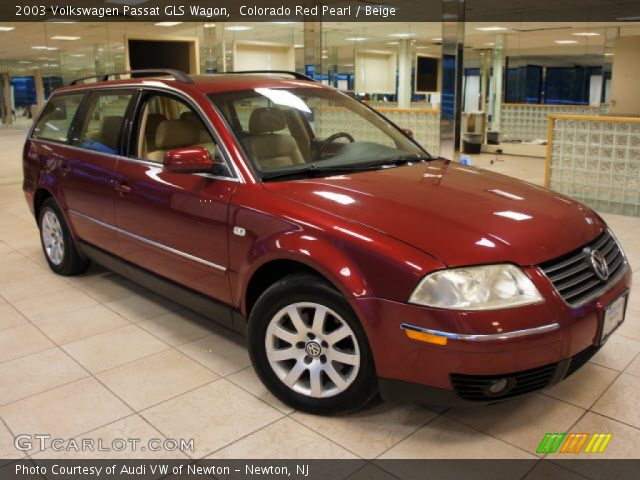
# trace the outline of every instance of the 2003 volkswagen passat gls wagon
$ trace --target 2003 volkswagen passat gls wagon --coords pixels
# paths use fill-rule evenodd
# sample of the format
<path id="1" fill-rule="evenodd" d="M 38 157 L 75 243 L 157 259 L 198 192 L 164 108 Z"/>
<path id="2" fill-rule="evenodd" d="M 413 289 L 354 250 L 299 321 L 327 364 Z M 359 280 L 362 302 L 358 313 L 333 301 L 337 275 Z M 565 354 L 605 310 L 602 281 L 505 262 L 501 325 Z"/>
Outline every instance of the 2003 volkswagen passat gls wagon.
<path id="1" fill-rule="evenodd" d="M 297 409 L 324 414 L 351 411 L 365 405 L 379 393 L 384 399 L 417 401 L 430 404 L 476 404 L 500 401 L 553 385 L 583 366 L 623 320 L 632 273 L 623 252 L 603 220 L 589 208 L 564 196 L 507 177 L 431 156 L 403 131 L 358 100 L 297 74 L 234 73 L 191 77 L 179 72 L 141 72 L 126 79 L 79 82 L 55 91 L 34 124 L 24 147 L 24 192 L 40 229 L 43 249 L 52 271 L 66 276 L 81 273 L 92 260 L 245 334 L 254 368 L 271 393 Z"/>

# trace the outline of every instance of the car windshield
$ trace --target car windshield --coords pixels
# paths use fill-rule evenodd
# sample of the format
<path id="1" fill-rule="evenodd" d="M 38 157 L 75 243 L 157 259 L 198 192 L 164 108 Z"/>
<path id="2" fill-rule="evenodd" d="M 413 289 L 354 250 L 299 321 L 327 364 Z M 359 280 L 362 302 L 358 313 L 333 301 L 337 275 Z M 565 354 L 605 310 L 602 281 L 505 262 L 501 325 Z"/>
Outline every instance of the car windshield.
<path id="1" fill-rule="evenodd" d="M 263 180 L 284 179 L 288 177 L 329 175 L 338 172 L 367 170 L 401 165 L 430 159 L 429 155 L 386 119 L 351 97 L 338 91 L 321 88 L 256 88 L 248 90 L 209 94 L 211 99 L 226 119 L 242 145 L 255 170 Z"/>

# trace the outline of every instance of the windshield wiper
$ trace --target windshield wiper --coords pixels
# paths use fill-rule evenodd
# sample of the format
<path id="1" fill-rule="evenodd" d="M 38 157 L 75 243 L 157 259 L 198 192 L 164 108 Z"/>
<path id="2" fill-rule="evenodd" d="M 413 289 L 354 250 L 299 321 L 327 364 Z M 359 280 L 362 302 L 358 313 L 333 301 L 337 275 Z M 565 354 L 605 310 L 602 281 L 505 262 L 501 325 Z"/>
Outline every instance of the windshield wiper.
<path id="1" fill-rule="evenodd" d="M 368 166 L 369 169 L 375 168 L 379 168 L 387 166 L 399 166 L 409 164 L 420 163 L 436 159 L 433 157 L 422 156 L 415 154 L 413 155 L 409 155 L 394 157 L 370 164 Z"/>
<path id="2" fill-rule="evenodd" d="M 334 166 L 318 167 L 314 162 L 306 167 L 300 169 L 292 170 L 271 172 L 262 174 L 261 179 L 264 181 L 289 177 L 304 176 L 312 178 L 317 176 L 331 174 L 350 173 L 355 172 L 372 170 L 369 166 L 364 167 L 360 166 Z"/>
<path id="3" fill-rule="evenodd" d="M 290 177 L 303 176 L 311 178 L 322 175 L 346 173 L 361 172 L 376 170 L 388 166 L 397 166 L 416 163 L 421 163 L 427 161 L 434 160 L 434 157 L 430 157 L 415 155 L 408 155 L 395 157 L 381 161 L 367 164 L 350 166 L 319 166 L 315 163 L 311 163 L 306 167 L 294 170 L 279 171 L 266 173 L 261 176 L 261 180 L 265 181 Z"/>

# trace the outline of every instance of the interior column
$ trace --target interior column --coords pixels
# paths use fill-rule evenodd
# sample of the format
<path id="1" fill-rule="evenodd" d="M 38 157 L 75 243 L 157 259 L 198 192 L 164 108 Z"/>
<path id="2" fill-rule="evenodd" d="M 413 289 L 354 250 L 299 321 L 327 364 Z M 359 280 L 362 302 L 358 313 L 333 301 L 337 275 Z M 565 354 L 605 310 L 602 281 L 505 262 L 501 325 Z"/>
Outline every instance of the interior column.
<path id="1" fill-rule="evenodd" d="M 410 108 L 411 98 L 411 80 L 412 58 L 412 50 L 411 41 L 408 39 L 401 39 L 399 43 L 398 72 L 398 108 Z"/>
<path id="2" fill-rule="evenodd" d="M 0 111 L 2 111 L 3 116 L 2 121 L 7 125 L 12 125 L 13 123 L 12 101 L 11 94 L 11 81 L 9 73 L 1 73 L 2 96 L 2 103 L 0 103 Z"/>
<path id="3" fill-rule="evenodd" d="M 304 21 L 304 56 L 305 74 L 308 74 L 312 70 L 314 74 L 321 75 L 322 73 L 322 23 L 320 22 Z"/>
<path id="4" fill-rule="evenodd" d="M 225 37 L 224 22 L 218 22 L 214 28 L 214 53 L 216 62 L 215 67 L 217 72 L 225 72 L 229 70 L 227 63 L 226 51 L 225 42 Z"/>
<path id="5" fill-rule="evenodd" d="M 491 55 L 490 50 L 485 50 L 480 52 L 480 74 L 481 88 L 480 107 L 480 111 L 487 112 L 487 106 L 489 91 L 489 87 L 491 64 Z"/>
<path id="6" fill-rule="evenodd" d="M 45 95 L 42 76 L 40 69 L 34 71 L 34 77 L 36 93 L 37 110 L 39 111 L 43 106 L 45 102 Z"/>
<path id="7" fill-rule="evenodd" d="M 457 159 L 460 148 L 460 127 L 462 104 L 464 30 L 464 22 L 465 0 L 443 0 L 442 23 L 442 58 L 440 64 L 440 76 L 442 80 L 441 91 L 440 126 L 440 155 L 453 160 Z"/>
<path id="8" fill-rule="evenodd" d="M 497 34 L 494 43 L 493 72 L 491 86 L 492 84 L 492 97 L 490 101 L 491 130 L 495 132 L 500 132 L 501 126 L 501 106 L 503 93 L 502 89 L 503 81 L 503 66 L 504 34 Z"/>

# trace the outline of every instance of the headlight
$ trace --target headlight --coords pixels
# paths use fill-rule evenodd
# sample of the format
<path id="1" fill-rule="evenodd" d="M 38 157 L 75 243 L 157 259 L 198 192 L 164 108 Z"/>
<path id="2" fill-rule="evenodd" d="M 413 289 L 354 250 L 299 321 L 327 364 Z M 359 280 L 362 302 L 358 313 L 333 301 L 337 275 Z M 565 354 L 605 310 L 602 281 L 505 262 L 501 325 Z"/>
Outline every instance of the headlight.
<path id="1" fill-rule="evenodd" d="M 491 310 L 524 305 L 543 301 L 542 297 L 530 279 L 516 266 L 508 264 L 492 265 L 448 269 L 435 272 L 425 277 L 416 288 L 409 299 L 410 303 L 441 308 L 460 310 Z"/>

